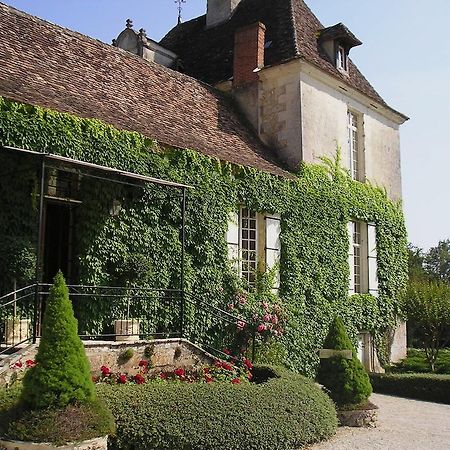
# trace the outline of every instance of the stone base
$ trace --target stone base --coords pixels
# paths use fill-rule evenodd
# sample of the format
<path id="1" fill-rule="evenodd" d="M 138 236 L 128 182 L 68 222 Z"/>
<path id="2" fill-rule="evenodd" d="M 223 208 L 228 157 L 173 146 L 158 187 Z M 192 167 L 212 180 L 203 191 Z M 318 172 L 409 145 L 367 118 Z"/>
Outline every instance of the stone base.
<path id="1" fill-rule="evenodd" d="M 338 410 L 337 414 L 340 426 L 357 427 L 369 427 L 374 428 L 377 426 L 378 414 L 378 407 L 372 404 L 366 405 L 366 409 L 344 410 Z"/>
<path id="2" fill-rule="evenodd" d="M 14 441 L 0 440 L 0 450 L 70 450 L 107 450 L 107 442 L 108 438 L 106 437 L 97 438 L 76 443 L 67 444 L 62 446 L 55 446 L 51 444 L 45 443 L 37 443 L 18 441 Z"/>

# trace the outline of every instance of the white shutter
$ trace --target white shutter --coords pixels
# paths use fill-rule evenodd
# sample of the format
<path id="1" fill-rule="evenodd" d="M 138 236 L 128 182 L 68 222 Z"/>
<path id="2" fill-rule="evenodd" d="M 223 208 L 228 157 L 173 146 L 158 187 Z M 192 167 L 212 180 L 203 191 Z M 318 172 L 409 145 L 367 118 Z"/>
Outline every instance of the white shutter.
<path id="1" fill-rule="evenodd" d="M 369 293 L 377 297 L 378 295 L 378 285 L 377 262 L 377 258 L 376 235 L 376 226 L 372 224 L 368 224 L 368 241 L 367 239 L 368 245 L 367 253 L 368 257 L 368 269 L 369 289 Z"/>
<path id="2" fill-rule="evenodd" d="M 239 212 L 235 211 L 230 213 L 228 221 L 228 228 L 226 236 L 226 239 L 228 247 L 228 257 L 233 266 L 237 273 L 239 269 Z"/>
<path id="3" fill-rule="evenodd" d="M 353 244 L 354 238 L 353 239 L 354 227 L 354 222 L 351 221 L 347 224 L 349 243 L 348 261 L 349 267 L 349 295 L 353 295 L 355 292 L 354 265 L 354 248 Z"/>
<path id="4" fill-rule="evenodd" d="M 266 269 L 269 270 L 273 268 L 280 261 L 281 245 L 280 237 L 281 231 L 281 222 L 279 217 L 267 216 L 265 218 L 265 228 L 266 226 L 265 234 L 266 238 L 265 247 L 265 257 Z M 274 289 L 278 289 L 280 286 L 280 274 L 278 269 L 277 274 L 275 281 Z"/>

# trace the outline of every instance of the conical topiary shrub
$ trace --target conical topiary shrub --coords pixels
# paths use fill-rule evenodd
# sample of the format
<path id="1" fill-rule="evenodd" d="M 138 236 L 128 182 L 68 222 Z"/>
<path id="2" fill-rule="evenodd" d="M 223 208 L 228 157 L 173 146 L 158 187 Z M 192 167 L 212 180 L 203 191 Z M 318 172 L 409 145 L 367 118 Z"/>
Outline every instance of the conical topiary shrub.
<path id="1" fill-rule="evenodd" d="M 340 355 L 325 359 L 321 359 L 317 378 L 318 382 L 326 387 L 330 392 L 330 396 L 338 406 L 351 405 L 358 405 L 367 401 L 372 392 L 372 387 L 368 376 L 362 364 L 357 357 L 356 352 L 349 338 L 342 320 L 337 316 L 332 323 L 328 334 L 325 340 L 323 347 L 327 349 L 340 350 L 352 350 L 352 359 L 347 359 Z"/>
<path id="2" fill-rule="evenodd" d="M 63 275 L 60 271 L 55 277 L 46 306 L 43 321 L 42 334 L 36 359 L 36 365 L 26 373 L 23 382 L 22 401 L 29 409 L 41 409 L 49 407 L 64 407 L 70 404 L 92 402 L 95 398 L 95 389 L 91 377 L 89 363 L 85 353 L 84 347 L 78 335 L 78 325 L 74 315 L 67 288 Z"/>

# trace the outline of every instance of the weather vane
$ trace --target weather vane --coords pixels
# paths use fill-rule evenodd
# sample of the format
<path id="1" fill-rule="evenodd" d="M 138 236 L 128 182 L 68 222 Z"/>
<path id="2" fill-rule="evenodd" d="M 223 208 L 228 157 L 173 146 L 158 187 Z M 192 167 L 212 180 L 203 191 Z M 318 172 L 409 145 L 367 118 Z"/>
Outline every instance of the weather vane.
<path id="1" fill-rule="evenodd" d="M 182 20 L 182 16 L 183 4 L 187 3 L 186 2 L 186 0 L 175 0 L 175 2 L 178 6 L 177 5 L 178 13 L 178 24 L 180 24 Z"/>

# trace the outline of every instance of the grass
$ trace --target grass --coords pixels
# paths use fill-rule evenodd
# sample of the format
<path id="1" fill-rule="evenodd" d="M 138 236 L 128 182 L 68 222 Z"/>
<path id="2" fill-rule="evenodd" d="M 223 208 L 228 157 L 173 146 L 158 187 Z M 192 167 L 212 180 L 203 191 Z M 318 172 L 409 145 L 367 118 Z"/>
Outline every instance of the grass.
<path id="1" fill-rule="evenodd" d="M 408 352 L 407 358 L 392 366 L 388 371 L 392 373 L 432 373 L 426 359 L 424 350 L 420 349 L 409 349 Z M 440 350 L 436 364 L 436 368 L 435 373 L 440 374 L 450 374 L 450 348 Z"/>

